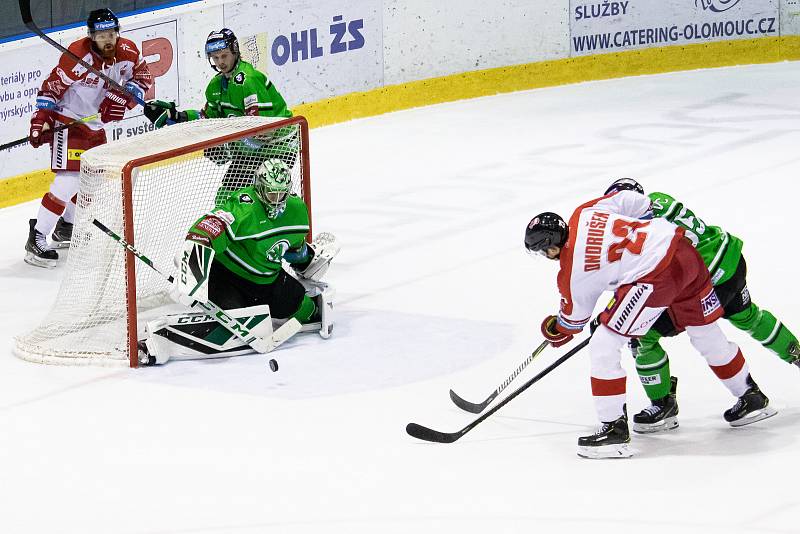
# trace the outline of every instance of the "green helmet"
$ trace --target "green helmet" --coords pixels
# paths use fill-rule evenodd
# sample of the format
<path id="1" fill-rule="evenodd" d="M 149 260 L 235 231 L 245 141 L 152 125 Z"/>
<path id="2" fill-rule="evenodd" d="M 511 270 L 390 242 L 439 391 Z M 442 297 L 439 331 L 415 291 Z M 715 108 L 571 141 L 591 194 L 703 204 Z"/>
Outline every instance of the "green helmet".
<path id="1" fill-rule="evenodd" d="M 290 171 L 288 167 L 283 161 L 275 159 L 270 159 L 263 162 L 258 168 L 255 173 L 254 188 L 259 198 L 265 205 L 268 217 L 272 219 L 276 218 L 282 214 L 285 208 L 287 198 L 291 191 L 292 180 Z"/>

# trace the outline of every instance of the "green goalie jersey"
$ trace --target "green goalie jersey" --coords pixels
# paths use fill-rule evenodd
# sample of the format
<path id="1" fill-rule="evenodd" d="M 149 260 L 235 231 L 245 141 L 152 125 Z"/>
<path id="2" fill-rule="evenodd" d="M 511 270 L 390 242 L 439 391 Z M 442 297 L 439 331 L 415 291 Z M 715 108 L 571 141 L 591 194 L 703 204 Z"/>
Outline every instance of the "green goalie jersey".
<path id="1" fill-rule="evenodd" d="M 202 217 L 192 226 L 187 237 L 212 248 L 215 252 L 214 260 L 241 277 L 258 284 L 269 284 L 275 281 L 281 269 L 281 261 L 287 252 L 302 250 L 309 230 L 309 217 L 307 207 L 301 198 L 291 195 L 287 198 L 284 212 L 274 219 L 270 219 L 263 204 L 252 186 L 235 191 L 221 207 Z"/>
<path id="2" fill-rule="evenodd" d="M 291 117 L 292 113 L 288 108 L 284 99 L 266 75 L 256 69 L 249 63 L 240 59 L 228 78 L 219 72 L 209 83 L 206 90 L 206 105 L 202 114 L 209 118 L 223 118 L 233 116 L 256 115 L 271 117 Z"/>
<path id="3" fill-rule="evenodd" d="M 740 260 L 743 243 L 739 238 L 726 232 L 718 226 L 708 226 L 689 209 L 670 195 L 659 192 L 655 192 L 648 195 L 651 200 L 654 217 L 664 218 L 686 230 L 686 236 L 691 239 L 709 270 L 713 284 L 718 285 L 726 281 L 734 274 Z"/>

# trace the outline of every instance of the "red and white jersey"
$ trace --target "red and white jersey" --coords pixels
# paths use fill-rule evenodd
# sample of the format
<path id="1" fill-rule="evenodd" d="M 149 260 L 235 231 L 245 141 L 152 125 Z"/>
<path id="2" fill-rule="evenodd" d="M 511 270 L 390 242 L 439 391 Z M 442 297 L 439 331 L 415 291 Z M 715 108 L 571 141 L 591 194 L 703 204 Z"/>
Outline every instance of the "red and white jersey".
<path id="1" fill-rule="evenodd" d="M 572 332 L 580 331 L 590 319 L 595 306 L 603 291 L 611 291 L 624 284 L 631 283 L 659 270 L 668 263 L 677 242 L 683 235 L 683 230 L 664 219 L 641 220 L 652 215 L 649 198 L 633 191 L 625 190 L 590 201 L 577 208 L 568 222 L 569 237 L 560 254 L 560 271 L 558 275 L 558 285 L 561 296 L 561 305 L 558 317 L 559 328 Z"/>
<path id="2" fill-rule="evenodd" d="M 41 96 L 51 97 L 57 104 L 57 116 L 62 123 L 96 114 L 108 88 L 107 82 L 97 76 L 67 54 L 62 54 L 57 65 L 41 85 Z M 69 47 L 69 51 L 123 86 L 130 81 L 134 81 L 145 93 L 152 84 L 153 80 L 146 63 L 133 41 L 121 37 L 117 40 L 115 55 L 112 59 L 105 59 L 93 49 L 91 39 L 86 37 L 72 43 Z M 86 123 L 93 131 L 102 128 L 102 122 L 98 119 Z"/>

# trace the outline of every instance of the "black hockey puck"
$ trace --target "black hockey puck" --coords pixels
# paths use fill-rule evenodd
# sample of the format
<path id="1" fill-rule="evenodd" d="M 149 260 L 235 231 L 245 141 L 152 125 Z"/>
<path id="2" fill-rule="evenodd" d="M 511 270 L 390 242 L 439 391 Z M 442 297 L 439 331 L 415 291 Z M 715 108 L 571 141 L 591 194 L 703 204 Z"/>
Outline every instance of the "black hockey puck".
<path id="1" fill-rule="evenodd" d="M 274 359 L 270 359 L 268 363 L 269 363 L 269 366 L 272 372 L 277 372 L 279 368 L 278 365 L 277 361 Z"/>

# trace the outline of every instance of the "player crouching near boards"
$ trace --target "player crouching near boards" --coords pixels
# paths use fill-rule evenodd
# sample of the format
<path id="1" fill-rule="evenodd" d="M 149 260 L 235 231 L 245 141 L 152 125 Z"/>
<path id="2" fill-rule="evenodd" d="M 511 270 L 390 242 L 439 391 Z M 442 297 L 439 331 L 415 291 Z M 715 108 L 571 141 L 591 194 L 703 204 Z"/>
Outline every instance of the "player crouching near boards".
<path id="1" fill-rule="evenodd" d="M 683 229 L 664 219 L 640 220 L 652 217 L 650 199 L 634 191 L 624 190 L 585 203 L 575 210 L 568 224 L 555 213 L 543 213 L 532 219 L 526 230 L 525 243 L 527 249 L 560 263 L 557 281 L 561 299 L 560 313 L 546 317 L 542 324 L 542 334 L 555 346 L 565 345 L 588 323 L 598 299 L 604 291 L 615 291 L 613 303 L 600 314 L 600 322 L 589 343 L 591 366 L 591 388 L 597 414 L 602 425 L 596 433 L 578 438 L 578 455 L 587 458 L 615 458 L 631 456 L 626 403 L 626 374 L 621 365 L 621 349 L 630 339 L 643 335 L 663 311 L 667 310 L 677 326 L 685 329 L 693 346 L 706 360 L 712 371 L 739 401 L 724 413 L 724 419 L 734 426 L 752 423 L 776 413 L 751 377 L 747 363 L 739 347 L 729 341 L 716 323 L 723 311 L 702 258 L 685 236 Z"/>
<path id="2" fill-rule="evenodd" d="M 333 289 L 320 281 L 339 248 L 333 235 L 323 233 L 310 245 L 305 241 L 310 228 L 307 207 L 301 198 L 291 193 L 291 174 L 285 163 L 274 158 L 262 163 L 255 172 L 254 185 L 235 191 L 222 206 L 197 220 L 189 231 L 180 254 L 179 270 L 173 290 L 175 300 L 188 306 L 211 301 L 249 329 L 252 334 L 267 337 L 272 335 L 272 318 L 281 323 L 295 317 L 303 326 L 301 331 L 318 331 L 323 338 L 329 338 L 333 328 Z M 139 343 L 141 361 L 146 364 L 163 363 L 170 359 L 197 359 L 223 357 L 255 352 L 206 313 L 167 315 L 147 324 L 147 341 Z M 292 267 L 284 267 L 284 261 Z"/>

